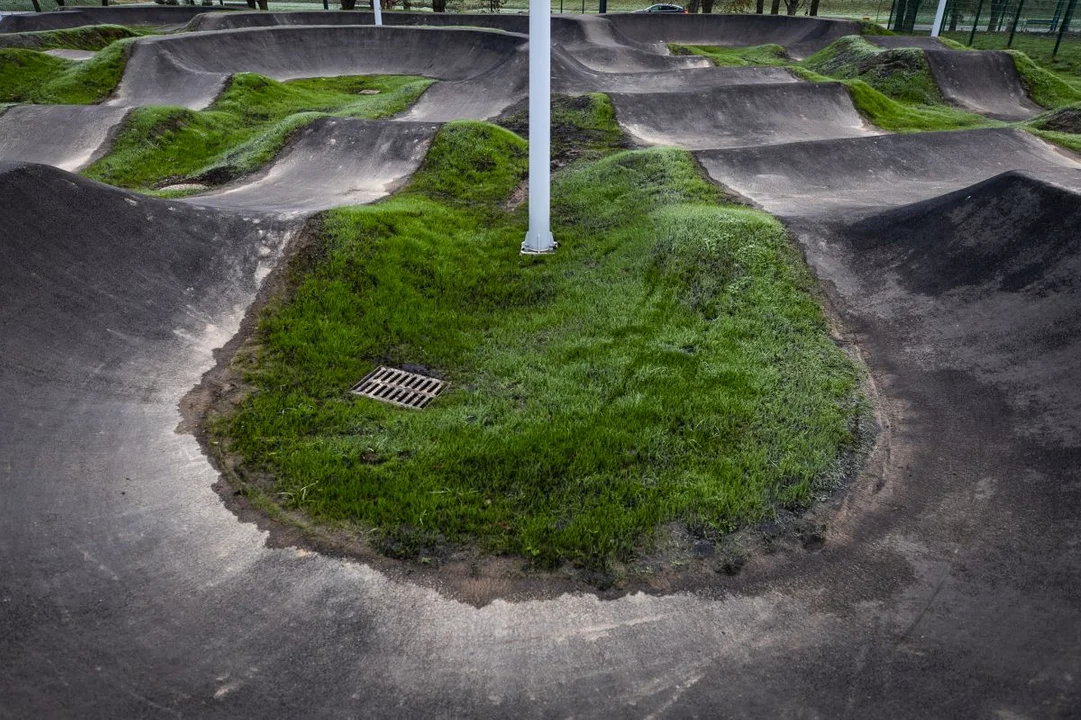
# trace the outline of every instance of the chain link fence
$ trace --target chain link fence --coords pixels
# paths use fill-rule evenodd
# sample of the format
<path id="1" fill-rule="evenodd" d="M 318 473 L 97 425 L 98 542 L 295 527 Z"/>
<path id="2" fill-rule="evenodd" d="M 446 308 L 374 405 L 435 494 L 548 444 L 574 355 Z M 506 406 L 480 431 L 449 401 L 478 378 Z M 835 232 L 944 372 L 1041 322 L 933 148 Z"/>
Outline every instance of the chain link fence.
<path id="1" fill-rule="evenodd" d="M 1026 52 L 1038 62 L 1081 76 L 1081 16 L 1081 0 L 949 0 L 942 28 L 942 36 L 978 48 L 1014 48 Z M 862 20 L 877 24 L 899 33 L 928 35 L 935 16 L 938 0 L 784 0 L 778 3 L 767 0 L 761 6 L 754 0 L 682 0 L 693 9 L 718 13 L 754 13 L 760 6 L 767 14 L 774 6 L 781 13 Z M 523 13 L 528 11 L 528 0 L 436 0 L 452 13 L 500 12 Z M 558 13 L 597 13 L 602 0 L 552 0 L 552 11 Z M 423 11 L 432 9 L 433 0 L 381 0 L 386 9 Z M 270 0 L 270 7 L 277 10 L 322 8 L 323 0 Z M 608 12 L 626 12 L 642 9 L 652 4 L 652 0 L 606 0 Z M 33 0 L 0 0 L 0 11 L 34 11 Z M 61 0 L 64 6 L 100 6 L 104 0 Z M 37 0 L 43 11 L 61 9 L 58 0 Z M 132 0 L 108 0 L 110 5 L 139 4 Z M 371 0 L 357 0 L 357 8 L 367 6 Z M 330 8 L 339 7 L 339 0 L 328 0 Z M 223 0 L 227 5 L 244 4 L 234 0 Z"/>

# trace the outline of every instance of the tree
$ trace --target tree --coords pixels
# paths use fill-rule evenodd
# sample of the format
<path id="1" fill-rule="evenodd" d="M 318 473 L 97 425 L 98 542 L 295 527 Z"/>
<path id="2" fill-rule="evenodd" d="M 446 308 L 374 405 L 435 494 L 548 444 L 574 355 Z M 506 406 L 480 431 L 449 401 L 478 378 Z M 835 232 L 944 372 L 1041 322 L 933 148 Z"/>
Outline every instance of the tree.
<path id="1" fill-rule="evenodd" d="M 432 6 L 434 12 L 442 13 L 446 13 L 447 4 L 447 0 L 432 0 Z"/>
<path id="2" fill-rule="evenodd" d="M 809 16 L 817 16 L 819 8 L 820 0 L 811 0 L 809 10 Z"/>
<path id="3" fill-rule="evenodd" d="M 784 0 L 788 16 L 795 16 L 801 4 L 802 0 Z"/>
<path id="4" fill-rule="evenodd" d="M 770 14 L 775 15 L 779 15 L 780 1 L 782 0 L 772 0 Z"/>
<path id="5" fill-rule="evenodd" d="M 756 14 L 764 14 L 764 0 L 756 0 Z"/>
<path id="6" fill-rule="evenodd" d="M 896 0 L 893 25 L 892 29 L 897 32 L 911 33 L 914 27 L 918 11 L 922 0 Z"/>
<path id="7" fill-rule="evenodd" d="M 702 13 L 712 13 L 714 5 L 715 0 L 701 0 Z"/>

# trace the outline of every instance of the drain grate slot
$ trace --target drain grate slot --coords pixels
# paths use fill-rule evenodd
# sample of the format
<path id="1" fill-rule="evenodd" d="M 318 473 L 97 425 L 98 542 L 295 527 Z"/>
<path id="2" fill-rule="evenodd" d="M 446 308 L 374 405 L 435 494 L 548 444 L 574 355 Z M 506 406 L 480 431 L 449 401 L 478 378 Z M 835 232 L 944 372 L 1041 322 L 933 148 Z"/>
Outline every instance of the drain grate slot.
<path id="1" fill-rule="evenodd" d="M 423 409 L 446 387 L 446 383 L 438 379 L 398 369 L 380 366 L 370 373 L 351 389 L 352 393 L 380 401 L 412 409 Z"/>

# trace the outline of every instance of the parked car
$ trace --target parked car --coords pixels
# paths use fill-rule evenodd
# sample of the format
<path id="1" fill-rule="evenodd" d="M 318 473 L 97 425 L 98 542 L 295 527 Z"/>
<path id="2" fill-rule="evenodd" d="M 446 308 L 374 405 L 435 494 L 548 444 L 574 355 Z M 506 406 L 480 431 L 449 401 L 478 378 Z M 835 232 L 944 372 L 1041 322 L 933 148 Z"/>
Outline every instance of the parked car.
<path id="1" fill-rule="evenodd" d="M 684 14 L 688 12 L 681 6 L 672 4 L 665 4 L 655 4 L 647 8 L 638 10 L 635 12 L 642 13 L 671 13 Z"/>

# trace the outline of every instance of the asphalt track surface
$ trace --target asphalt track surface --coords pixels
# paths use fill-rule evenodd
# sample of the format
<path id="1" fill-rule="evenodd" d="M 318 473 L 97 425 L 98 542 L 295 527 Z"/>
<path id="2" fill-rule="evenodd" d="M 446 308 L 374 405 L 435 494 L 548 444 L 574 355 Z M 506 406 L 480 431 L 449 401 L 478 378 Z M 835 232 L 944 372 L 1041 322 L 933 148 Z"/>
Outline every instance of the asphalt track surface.
<path id="1" fill-rule="evenodd" d="M 708 113 L 684 123 L 685 73 L 708 76 L 706 68 L 623 69 L 656 43 L 706 37 L 693 18 L 666 20 L 651 37 L 643 20 L 617 20 L 591 60 L 613 63 L 582 77 L 655 77 L 649 92 L 616 95 L 621 122 L 671 84 L 673 116 L 665 142 L 693 146 L 711 178 L 786 220 L 828 294 L 842 337 L 868 364 L 878 404 L 879 442 L 860 480 L 828 512 L 829 535 L 821 549 L 784 548 L 688 592 L 603 599 L 591 593 L 526 596 L 509 587 L 478 587 L 477 596 L 504 596 L 480 607 L 441 591 L 438 582 L 271 542 L 260 524 L 238 519 L 211 487 L 219 480 L 177 407 L 217 362 L 308 211 L 359 198 L 338 192 L 355 184 L 371 199 L 408 175 L 434 124 L 322 120 L 257 177 L 230 189 L 245 210 L 200 207 L 224 191 L 182 202 L 151 199 L 91 182 L 45 164 L 0 163 L 0 571 L 0 717 L 1076 717 L 1081 707 L 1081 365 L 1081 238 L 1081 161 L 1019 130 L 999 129 L 916 135 L 852 135 L 852 112 L 832 89 L 820 90 L 830 118 L 816 118 L 816 139 L 759 146 L 763 132 L 730 101 L 718 101 L 732 123 L 746 122 L 751 134 L 741 144 L 727 127 L 708 148 Z M 140 58 L 210 62 L 188 43 L 246 43 L 255 33 L 298 28 L 220 30 L 198 38 L 139 41 L 122 86 L 147 88 Z M 478 66 L 518 71 L 524 39 L 497 32 L 476 47 Z M 776 36 L 805 48 L 837 30 L 833 25 L 776 17 Z M 707 92 L 721 94 L 727 76 L 737 97 L 757 75 L 718 72 Z M 235 56 L 191 68 L 191 78 L 235 71 Z M 400 39 L 404 30 L 471 39 L 484 33 L 387 28 L 370 36 Z M 180 72 L 171 82 L 184 101 L 205 99 Z M 757 17 L 745 45 L 769 41 L 768 23 Z M 314 198 L 308 181 L 324 173 L 335 178 Z M 710 44 L 739 42 L 739 31 L 729 29 Z M 628 38 L 627 53 L 609 52 L 618 36 Z M 330 68 L 323 59 L 307 58 L 306 70 Z M 366 157 L 340 157 L 343 144 Z"/>
<path id="2" fill-rule="evenodd" d="M 978 51 L 972 50 L 959 51 L 948 48 L 936 39 L 928 37 L 868 36 L 867 41 L 884 48 L 914 47 L 924 50 L 934 79 L 947 100 L 962 108 L 997 119 L 1008 121 L 1027 120 L 1037 115 L 1043 110 L 1028 98 L 1012 60 L 1006 52 L 991 50 Z"/>

